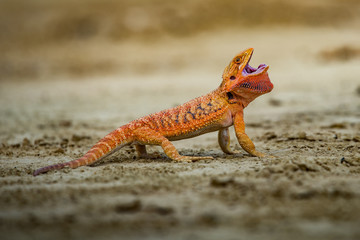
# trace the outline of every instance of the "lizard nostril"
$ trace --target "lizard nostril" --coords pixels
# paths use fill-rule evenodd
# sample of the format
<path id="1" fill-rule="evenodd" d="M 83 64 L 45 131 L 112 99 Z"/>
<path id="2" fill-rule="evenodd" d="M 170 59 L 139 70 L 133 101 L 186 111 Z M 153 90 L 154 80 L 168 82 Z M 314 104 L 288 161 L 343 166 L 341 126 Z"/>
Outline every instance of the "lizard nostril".
<path id="1" fill-rule="evenodd" d="M 236 77 L 235 76 L 231 76 L 230 79 L 230 80 L 234 80 Z"/>

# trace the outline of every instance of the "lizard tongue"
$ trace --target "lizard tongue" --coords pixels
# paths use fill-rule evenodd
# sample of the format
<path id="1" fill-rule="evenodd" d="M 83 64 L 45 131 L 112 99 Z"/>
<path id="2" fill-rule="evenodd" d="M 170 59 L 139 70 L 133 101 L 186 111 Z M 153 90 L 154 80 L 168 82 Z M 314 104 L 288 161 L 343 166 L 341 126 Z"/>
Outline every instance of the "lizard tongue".
<path id="1" fill-rule="evenodd" d="M 248 63 L 244 68 L 242 72 L 244 76 L 251 75 L 253 75 L 258 74 L 262 72 L 267 68 L 269 67 L 265 64 L 261 64 L 257 67 L 259 68 L 255 68 L 251 67 Z"/>

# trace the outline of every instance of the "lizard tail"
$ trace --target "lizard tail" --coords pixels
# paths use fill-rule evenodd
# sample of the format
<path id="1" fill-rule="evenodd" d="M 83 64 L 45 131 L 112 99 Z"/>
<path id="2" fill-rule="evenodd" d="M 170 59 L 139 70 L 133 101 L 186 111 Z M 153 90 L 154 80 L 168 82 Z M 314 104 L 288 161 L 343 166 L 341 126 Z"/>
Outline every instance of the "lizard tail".
<path id="1" fill-rule="evenodd" d="M 90 165 L 100 160 L 126 145 L 132 142 L 131 137 L 129 134 L 128 127 L 125 125 L 115 130 L 107 135 L 103 138 L 97 143 L 82 157 L 72 161 L 52 165 L 37 169 L 33 172 L 33 176 L 36 176 L 42 173 L 45 173 L 51 170 L 61 169 L 65 167 L 75 168 L 86 165 Z"/>

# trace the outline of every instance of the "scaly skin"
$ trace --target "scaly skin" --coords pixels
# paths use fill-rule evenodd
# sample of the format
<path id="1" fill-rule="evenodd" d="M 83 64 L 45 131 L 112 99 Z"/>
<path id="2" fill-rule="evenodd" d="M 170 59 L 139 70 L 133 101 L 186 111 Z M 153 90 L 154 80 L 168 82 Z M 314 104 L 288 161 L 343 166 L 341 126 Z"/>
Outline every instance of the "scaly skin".
<path id="1" fill-rule="evenodd" d="M 267 74 L 268 66 L 261 64 L 256 70 L 248 65 L 253 52 L 252 47 L 237 55 L 224 70 L 222 83 L 217 89 L 206 95 L 199 97 L 179 106 L 140 118 L 120 127 L 104 137 L 87 152 L 83 157 L 69 162 L 52 165 L 38 169 L 32 174 L 35 176 L 56 169 L 61 169 L 65 167 L 75 168 L 86 165 L 90 165 L 116 151 L 126 145 L 135 144 L 139 156 L 144 157 L 147 155 L 146 150 L 146 145 L 160 145 L 168 157 L 175 161 L 182 161 L 189 162 L 204 159 L 212 159 L 212 157 L 202 157 L 184 156 L 180 155 L 174 146 L 170 141 L 194 137 L 206 133 L 214 131 L 219 131 L 218 138 L 219 144 L 223 152 L 230 154 L 235 153 L 229 149 L 230 142 L 229 131 L 229 127 L 234 125 L 236 135 L 239 143 L 244 150 L 253 156 L 264 157 L 264 154 L 256 150 L 254 145 L 245 132 L 245 124 L 243 118 L 243 109 L 258 96 L 269 92 L 274 88 Z"/>

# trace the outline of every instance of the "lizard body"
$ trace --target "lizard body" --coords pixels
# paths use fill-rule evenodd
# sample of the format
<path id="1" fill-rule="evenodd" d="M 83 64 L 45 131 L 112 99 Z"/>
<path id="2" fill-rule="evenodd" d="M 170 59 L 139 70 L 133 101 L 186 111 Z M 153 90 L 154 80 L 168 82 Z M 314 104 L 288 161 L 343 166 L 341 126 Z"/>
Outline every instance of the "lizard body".
<path id="1" fill-rule="evenodd" d="M 243 118 L 243 109 L 258 96 L 269 92 L 274 88 L 267 74 L 268 66 L 264 64 L 259 65 L 258 69 L 253 68 L 248 64 L 251 58 L 253 51 L 252 47 L 237 55 L 224 70 L 222 83 L 217 89 L 203 96 L 194 99 L 182 105 L 140 118 L 120 127 L 107 135 L 92 147 L 85 155 L 78 159 L 68 162 L 47 166 L 36 170 L 33 174 L 35 176 L 56 169 L 61 169 L 65 167 L 76 168 L 80 166 L 93 164 L 126 145 L 135 144 L 137 152 L 140 157 L 146 157 L 146 145 L 160 145 L 168 157 L 175 161 L 185 161 L 189 162 L 204 159 L 211 159 L 212 157 L 202 157 L 184 156 L 180 155 L 174 146 L 170 141 L 179 140 L 194 137 L 208 132 L 219 131 L 218 138 L 219 144 L 223 152 L 230 154 L 235 153 L 229 149 L 230 142 L 229 127 L 234 125 L 236 135 L 239 143 L 243 149 L 251 155 L 261 157 L 266 155 L 255 150 L 255 146 L 245 132 L 245 124 Z"/>

